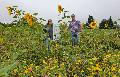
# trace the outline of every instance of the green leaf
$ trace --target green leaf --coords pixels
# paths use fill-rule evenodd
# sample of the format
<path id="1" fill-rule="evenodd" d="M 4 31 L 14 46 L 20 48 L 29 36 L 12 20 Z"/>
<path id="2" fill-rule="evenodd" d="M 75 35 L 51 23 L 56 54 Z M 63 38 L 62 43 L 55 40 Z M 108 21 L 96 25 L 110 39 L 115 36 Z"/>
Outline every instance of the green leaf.
<path id="1" fill-rule="evenodd" d="M 5 67 L 0 69 L 0 77 L 2 76 L 3 77 L 8 77 L 8 72 L 16 66 L 17 62 L 14 62 L 14 63 L 7 66 L 5 66 Z"/>
<path id="2" fill-rule="evenodd" d="M 70 18 L 70 16 L 65 16 L 68 18 Z"/>
<path id="3" fill-rule="evenodd" d="M 35 16 L 39 14 L 37 13 L 32 14 L 35 15 Z"/>
<path id="4" fill-rule="evenodd" d="M 15 7 L 19 7 L 17 6 L 12 6 Z"/>
<path id="5" fill-rule="evenodd" d="M 13 18 L 17 18 L 16 14 Z"/>

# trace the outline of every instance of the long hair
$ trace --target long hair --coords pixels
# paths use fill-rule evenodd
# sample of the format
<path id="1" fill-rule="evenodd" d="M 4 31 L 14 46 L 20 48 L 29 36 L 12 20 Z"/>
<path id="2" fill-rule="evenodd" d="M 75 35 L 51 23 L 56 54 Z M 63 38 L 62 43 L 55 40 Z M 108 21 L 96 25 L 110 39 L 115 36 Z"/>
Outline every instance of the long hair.
<path id="1" fill-rule="evenodd" d="M 46 25 L 48 26 L 49 25 L 49 21 L 52 21 L 52 19 L 49 19 Z M 53 27 L 53 23 L 52 22 L 51 27 Z"/>

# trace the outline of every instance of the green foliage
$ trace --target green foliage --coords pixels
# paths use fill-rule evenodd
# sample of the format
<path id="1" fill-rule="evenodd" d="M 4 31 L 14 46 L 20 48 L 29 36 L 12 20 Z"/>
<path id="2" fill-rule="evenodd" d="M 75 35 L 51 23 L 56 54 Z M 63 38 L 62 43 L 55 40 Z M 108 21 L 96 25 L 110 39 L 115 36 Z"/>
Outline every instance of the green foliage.
<path id="1" fill-rule="evenodd" d="M 15 77 L 17 76 L 22 77 L 26 76 L 27 77 L 33 76 L 34 77 L 49 75 L 49 77 L 56 77 L 56 75 L 63 77 L 68 77 L 75 76 L 82 77 L 99 75 L 102 76 L 112 76 L 114 75 L 119 76 L 120 72 L 119 71 L 120 59 L 119 61 L 120 55 L 120 30 L 114 30 L 110 29 L 104 30 L 97 29 L 93 30 L 85 29 L 80 34 L 80 41 L 78 45 L 73 47 L 71 43 L 71 35 L 66 25 L 60 25 L 60 35 L 61 33 L 60 39 L 56 40 L 51 40 L 50 43 L 50 47 L 51 51 L 48 51 L 44 42 L 44 39 L 46 35 L 43 31 L 44 25 L 36 22 L 34 26 L 31 28 L 26 24 L 22 23 L 21 27 L 18 23 L 19 26 L 12 26 L 8 27 L 4 26 L 0 26 L 0 34 L 1 34 L 0 38 L 1 42 L 0 44 L 1 48 L 0 59 L 0 76 L 11 77 Z M 17 64 L 15 63 L 18 62 Z"/>
<path id="2" fill-rule="evenodd" d="M 16 66 L 17 62 L 13 62 L 15 63 L 2 67 L 4 68 L 0 68 L 0 77 L 8 77 L 9 75 L 10 70 L 13 70 Z"/>

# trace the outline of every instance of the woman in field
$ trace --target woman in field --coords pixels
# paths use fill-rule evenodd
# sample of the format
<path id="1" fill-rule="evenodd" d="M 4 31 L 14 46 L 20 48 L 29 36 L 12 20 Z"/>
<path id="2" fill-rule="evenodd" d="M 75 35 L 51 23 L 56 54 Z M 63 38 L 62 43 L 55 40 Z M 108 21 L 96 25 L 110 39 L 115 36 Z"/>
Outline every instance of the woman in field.
<path id="1" fill-rule="evenodd" d="M 50 18 L 45 26 L 46 29 L 48 33 L 48 39 L 49 37 L 52 41 L 53 39 L 53 24 L 51 19 Z"/>
<path id="2" fill-rule="evenodd" d="M 52 19 L 49 19 L 46 25 L 45 26 L 44 32 L 45 32 L 47 36 L 46 35 L 45 42 L 45 43 L 47 47 L 49 51 L 50 49 L 50 44 L 49 44 L 51 39 L 52 41 L 53 39 L 53 26 Z"/>
<path id="3" fill-rule="evenodd" d="M 82 31 L 82 27 L 80 21 L 78 21 L 75 19 L 75 15 L 73 13 L 71 16 L 72 20 L 70 21 L 69 28 L 71 32 L 72 40 L 72 44 L 73 46 L 78 44 L 79 40 L 79 31 L 80 33 Z"/>

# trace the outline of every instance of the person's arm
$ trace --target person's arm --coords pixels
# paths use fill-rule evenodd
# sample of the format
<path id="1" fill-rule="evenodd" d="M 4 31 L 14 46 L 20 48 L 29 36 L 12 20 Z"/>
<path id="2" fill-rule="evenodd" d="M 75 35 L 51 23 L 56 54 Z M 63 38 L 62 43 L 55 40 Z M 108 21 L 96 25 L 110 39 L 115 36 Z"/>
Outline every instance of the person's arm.
<path id="1" fill-rule="evenodd" d="M 82 32 L 82 24 L 80 23 L 79 22 L 80 26 L 80 32 Z"/>

